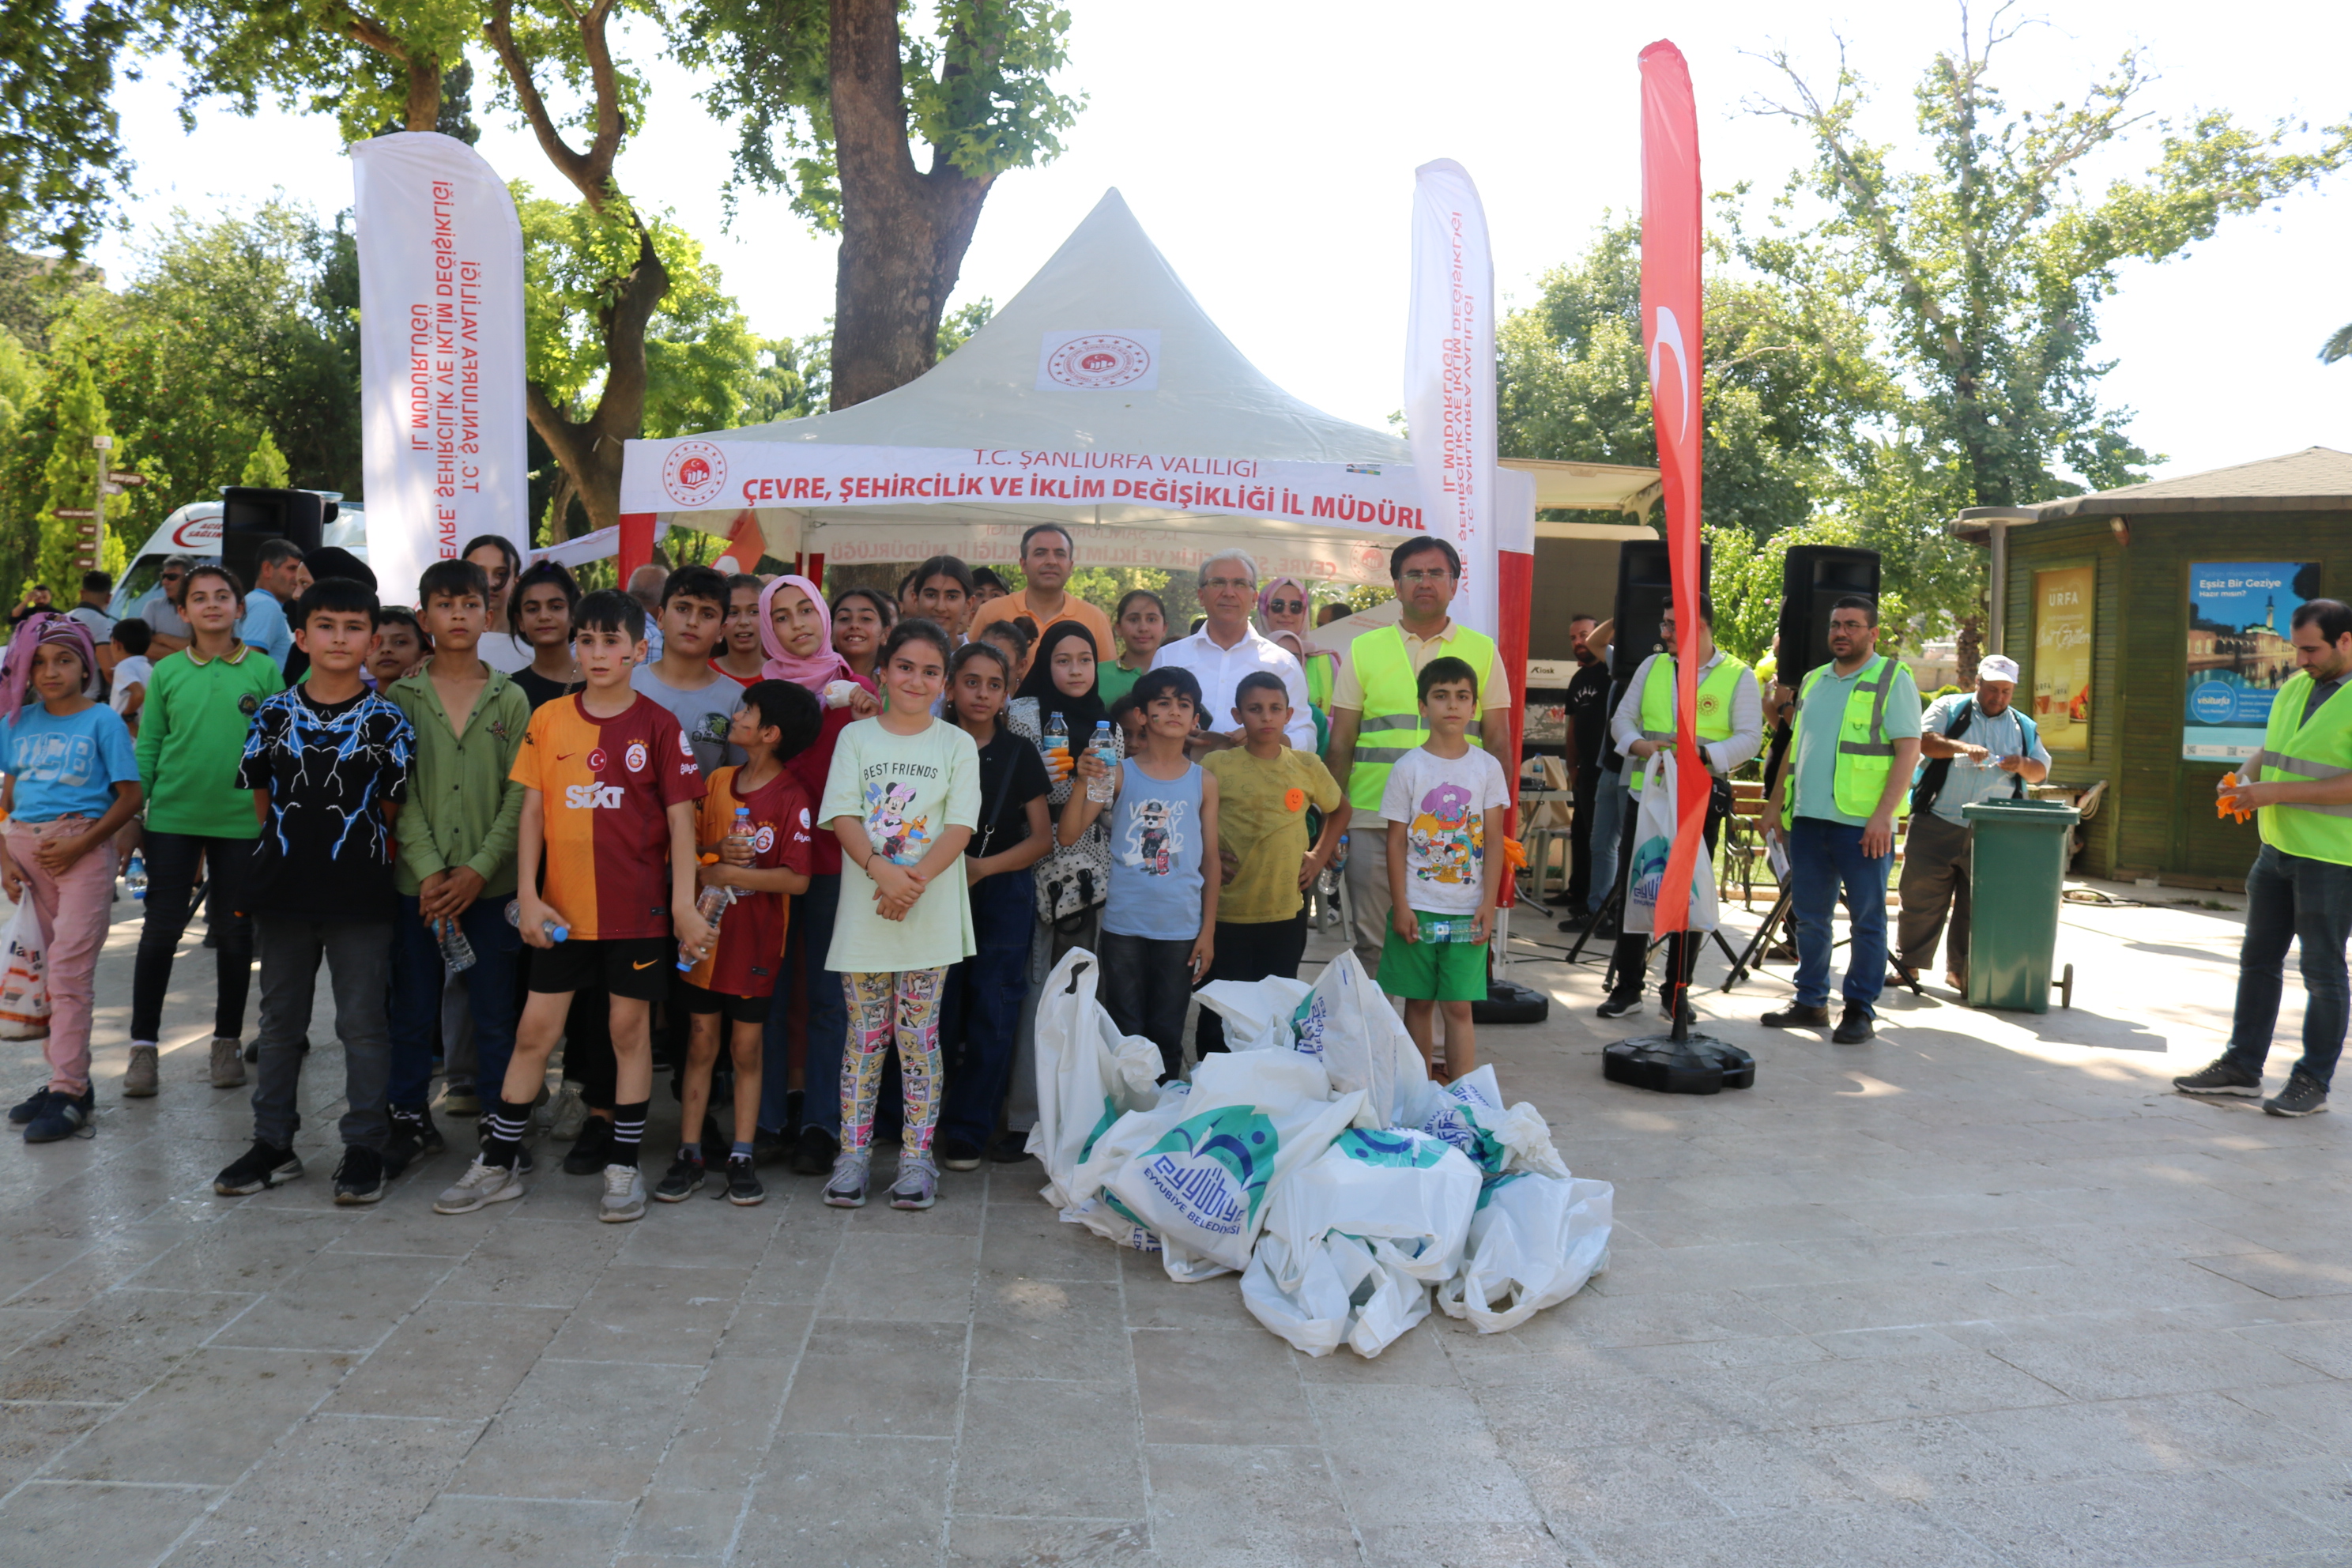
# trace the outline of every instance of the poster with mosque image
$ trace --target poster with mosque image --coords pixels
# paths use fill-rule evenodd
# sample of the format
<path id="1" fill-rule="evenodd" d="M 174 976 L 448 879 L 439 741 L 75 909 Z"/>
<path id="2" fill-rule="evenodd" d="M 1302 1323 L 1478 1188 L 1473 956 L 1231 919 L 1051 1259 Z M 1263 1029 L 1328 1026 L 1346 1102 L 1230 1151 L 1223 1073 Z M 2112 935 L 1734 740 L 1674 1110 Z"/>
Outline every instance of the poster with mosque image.
<path id="1" fill-rule="evenodd" d="M 2315 563 L 2201 563 L 2189 565 L 2186 699 L 2181 757 L 2189 761 L 2236 763 L 2260 752 L 2274 694 L 2296 670 L 2290 637 L 2293 614 L 2305 601 L 2320 595 L 2321 565 Z"/>

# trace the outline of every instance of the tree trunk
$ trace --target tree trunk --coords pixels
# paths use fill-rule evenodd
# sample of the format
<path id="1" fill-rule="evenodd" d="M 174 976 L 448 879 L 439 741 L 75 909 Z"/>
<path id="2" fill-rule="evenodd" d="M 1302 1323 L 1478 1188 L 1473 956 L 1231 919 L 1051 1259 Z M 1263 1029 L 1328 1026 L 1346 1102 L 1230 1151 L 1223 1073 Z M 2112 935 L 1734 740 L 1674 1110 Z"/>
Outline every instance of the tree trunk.
<path id="1" fill-rule="evenodd" d="M 1956 660 L 1957 666 L 1956 683 L 1965 689 L 1973 690 L 1977 683 L 1979 664 L 1983 652 L 1983 623 L 1980 616 L 1973 614 L 1960 620 L 1955 634 Z"/>
<path id="2" fill-rule="evenodd" d="M 442 73 L 437 61 L 428 57 L 412 57 L 404 62 L 407 88 L 404 127 L 411 132 L 432 132 L 437 129 L 442 103 Z"/>
<path id="3" fill-rule="evenodd" d="M 606 378 L 593 410 L 585 420 L 573 420 L 535 384 L 527 389 L 530 421 L 575 489 L 592 530 L 617 524 L 625 441 L 641 434 L 649 377 L 645 343 L 649 320 L 667 291 L 669 279 L 648 235 L 640 225 L 638 265 L 619 284 L 618 299 L 600 318 L 599 328 L 607 360 Z M 560 530 L 564 520 L 559 513 L 552 527 Z"/>
<path id="4" fill-rule="evenodd" d="M 831 407 L 847 407 L 911 381 L 935 363 L 937 331 L 992 178 L 972 179 L 957 171 L 941 150 L 933 148 L 929 173 L 918 172 L 908 141 L 898 0 L 831 0 L 829 90 L 843 215 L 831 365 Z"/>

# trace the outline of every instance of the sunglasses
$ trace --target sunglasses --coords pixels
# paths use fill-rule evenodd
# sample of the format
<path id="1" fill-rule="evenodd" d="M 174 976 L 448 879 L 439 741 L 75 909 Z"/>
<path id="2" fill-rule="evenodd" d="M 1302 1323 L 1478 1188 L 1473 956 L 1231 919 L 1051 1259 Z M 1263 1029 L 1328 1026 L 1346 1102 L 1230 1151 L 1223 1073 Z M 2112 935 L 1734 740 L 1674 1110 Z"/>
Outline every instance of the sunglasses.
<path id="1" fill-rule="evenodd" d="M 1308 606 L 1304 600 L 1291 600 L 1276 599 L 1268 601 L 1269 613 L 1304 613 Z"/>

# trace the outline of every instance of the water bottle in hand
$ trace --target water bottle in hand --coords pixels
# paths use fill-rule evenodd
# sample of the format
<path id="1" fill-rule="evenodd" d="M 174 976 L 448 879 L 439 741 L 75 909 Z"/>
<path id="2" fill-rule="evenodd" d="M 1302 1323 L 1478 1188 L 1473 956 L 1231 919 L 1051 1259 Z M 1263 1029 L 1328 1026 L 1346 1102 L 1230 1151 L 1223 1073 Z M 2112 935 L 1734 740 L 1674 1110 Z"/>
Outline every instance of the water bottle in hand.
<path id="1" fill-rule="evenodd" d="M 475 952 L 455 919 L 435 919 L 433 926 L 446 974 L 453 976 L 461 973 L 474 966 L 478 959 Z"/>
<path id="2" fill-rule="evenodd" d="M 745 852 L 745 864 L 757 854 L 757 830 L 753 823 L 748 807 L 739 805 L 734 811 L 733 820 L 726 836 L 726 842 L 730 846 L 740 845 Z"/>
<path id="3" fill-rule="evenodd" d="M 551 910 L 549 917 L 543 923 L 544 932 L 551 942 L 559 943 L 568 939 L 569 928 L 555 912 Z M 520 905 L 519 899 L 509 902 L 505 909 L 505 917 L 509 925 L 520 929 Z"/>
<path id="4" fill-rule="evenodd" d="M 709 951 L 716 952 L 722 915 L 738 895 L 733 888 L 714 886 L 701 889 L 695 907 L 710 931 Z M 690 973 L 701 960 L 704 952 L 681 942 L 677 967 L 680 973 Z"/>
<path id="5" fill-rule="evenodd" d="M 1056 711 L 1048 716 L 1043 728 L 1041 750 L 1048 766 L 1049 774 L 1057 782 L 1068 775 L 1070 741 L 1066 715 Z"/>
<path id="6" fill-rule="evenodd" d="M 1114 764 L 1114 744 L 1111 727 L 1108 720 L 1097 721 L 1087 753 L 1099 759 L 1108 771 Z M 1114 778 L 1107 770 L 1104 775 L 1087 780 L 1087 795 L 1090 802 L 1106 805 L 1114 798 Z"/>

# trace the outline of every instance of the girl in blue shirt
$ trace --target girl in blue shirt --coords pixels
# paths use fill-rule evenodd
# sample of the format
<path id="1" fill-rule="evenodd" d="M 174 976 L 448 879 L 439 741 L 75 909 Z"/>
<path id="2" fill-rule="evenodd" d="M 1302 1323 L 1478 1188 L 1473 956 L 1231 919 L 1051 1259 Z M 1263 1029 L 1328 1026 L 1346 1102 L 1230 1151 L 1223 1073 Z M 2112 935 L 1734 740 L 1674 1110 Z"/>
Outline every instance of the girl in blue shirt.
<path id="1" fill-rule="evenodd" d="M 50 1014 L 45 1052 L 50 1073 L 47 1084 L 8 1113 L 30 1143 L 60 1141 L 91 1123 L 95 1099 L 89 1081 L 93 973 L 109 927 L 116 871 L 113 836 L 139 809 L 142 793 L 132 742 L 121 717 L 91 698 L 97 667 L 91 636 L 79 622 L 46 613 L 30 617 L 16 629 L 0 669 L 0 763 L 7 774 L 0 797 L 8 822 L 0 842 L 0 889 L 21 905 L 29 891 L 44 951 Z M 38 702 L 26 704 L 27 687 Z"/>

